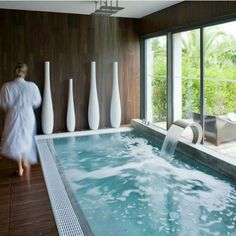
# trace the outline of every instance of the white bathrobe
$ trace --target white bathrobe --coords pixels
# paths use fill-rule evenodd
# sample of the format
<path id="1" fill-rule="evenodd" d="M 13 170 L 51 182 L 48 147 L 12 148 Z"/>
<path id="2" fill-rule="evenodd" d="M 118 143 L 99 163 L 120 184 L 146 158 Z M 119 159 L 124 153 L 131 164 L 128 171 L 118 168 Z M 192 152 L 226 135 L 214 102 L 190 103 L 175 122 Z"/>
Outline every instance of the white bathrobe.
<path id="1" fill-rule="evenodd" d="M 6 113 L 3 133 L 2 134 L 1 150 L 1 154 L 12 159 L 17 160 L 21 158 L 26 161 L 32 164 L 37 163 L 37 154 L 35 146 L 35 142 L 34 137 L 36 129 L 36 124 L 35 117 L 33 109 L 39 107 L 41 103 L 41 96 L 38 88 L 35 83 L 26 81 L 22 78 L 18 78 L 13 81 L 4 84 L 0 92 L 0 107 L 4 109 Z"/>

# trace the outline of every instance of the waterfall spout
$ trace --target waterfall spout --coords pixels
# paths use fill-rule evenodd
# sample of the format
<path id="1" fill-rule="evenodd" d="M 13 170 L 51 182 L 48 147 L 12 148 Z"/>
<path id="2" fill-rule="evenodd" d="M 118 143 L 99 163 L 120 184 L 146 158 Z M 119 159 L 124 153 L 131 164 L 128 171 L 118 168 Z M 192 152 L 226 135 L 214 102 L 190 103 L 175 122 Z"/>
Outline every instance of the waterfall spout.
<path id="1" fill-rule="evenodd" d="M 178 142 L 183 133 L 186 128 L 190 127 L 193 133 L 193 139 L 192 141 L 194 144 L 199 143 L 202 139 L 202 129 L 200 125 L 198 123 L 186 121 L 187 120 L 178 120 L 173 123 L 168 131 L 162 146 L 161 152 L 161 156 L 168 157 L 172 156 L 174 153 Z"/>

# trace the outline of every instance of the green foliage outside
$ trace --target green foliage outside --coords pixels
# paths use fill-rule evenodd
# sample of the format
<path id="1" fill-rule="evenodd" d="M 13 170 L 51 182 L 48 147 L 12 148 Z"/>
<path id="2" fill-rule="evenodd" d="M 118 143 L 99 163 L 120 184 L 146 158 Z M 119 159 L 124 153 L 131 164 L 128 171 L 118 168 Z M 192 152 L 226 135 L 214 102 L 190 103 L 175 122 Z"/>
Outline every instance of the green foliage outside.
<path id="1" fill-rule="evenodd" d="M 232 112 L 236 112 L 236 38 L 231 34 L 223 32 L 217 26 L 205 28 L 204 33 L 204 62 L 205 66 L 204 70 L 205 102 L 205 110 L 207 115 L 223 115 Z M 182 83 L 182 100 L 183 118 L 190 118 L 192 111 L 199 112 L 200 108 L 200 56 L 200 49 L 199 30 L 194 30 L 182 33 L 182 60 Z M 153 120 L 154 122 L 166 120 L 167 103 L 166 90 L 166 50 L 165 37 L 160 37 L 152 40 L 152 48 L 154 56 L 153 71 L 154 77 L 152 82 L 153 90 Z"/>
<path id="2" fill-rule="evenodd" d="M 166 120 L 167 112 L 167 99 L 166 78 L 166 48 L 166 44 L 165 37 L 161 37 L 160 40 L 156 39 L 152 41 L 152 47 L 154 60 L 153 61 L 153 73 L 154 77 L 152 81 L 152 90 L 153 116 L 153 122 L 164 121 Z"/>

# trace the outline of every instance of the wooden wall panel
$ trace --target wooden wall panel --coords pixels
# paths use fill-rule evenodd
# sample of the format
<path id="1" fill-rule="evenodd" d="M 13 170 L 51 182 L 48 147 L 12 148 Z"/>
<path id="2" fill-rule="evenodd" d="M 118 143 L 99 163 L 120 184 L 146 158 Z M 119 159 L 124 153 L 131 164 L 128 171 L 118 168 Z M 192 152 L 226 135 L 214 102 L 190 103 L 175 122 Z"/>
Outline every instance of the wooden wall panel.
<path id="1" fill-rule="evenodd" d="M 176 29 L 183 27 L 189 27 L 204 23 L 206 23 L 220 18 L 229 16 L 236 13 L 236 1 L 185 1 L 169 7 L 160 11 L 149 15 L 142 18 L 138 24 L 139 31 L 140 35 L 146 35 L 154 33 L 159 32 Z"/>
<path id="2" fill-rule="evenodd" d="M 122 113 L 122 124 L 128 124 L 132 118 L 136 118 L 140 116 L 140 97 L 139 93 L 140 77 L 140 59 L 139 40 L 138 33 L 135 32 L 135 20 L 122 18 L 99 18 L 91 16 L 81 15 L 24 11 L 6 10 L 0 9 L 0 86 L 5 82 L 13 79 L 13 69 L 16 63 L 23 61 L 27 63 L 29 67 L 28 79 L 35 82 L 43 92 L 44 70 L 44 61 L 50 60 L 51 64 L 51 84 L 55 118 L 54 132 L 66 131 L 66 116 L 68 89 L 68 78 L 74 78 L 74 94 L 76 114 L 76 130 L 88 129 L 87 115 L 90 83 L 90 61 L 95 60 L 97 63 L 97 82 L 100 110 L 100 128 L 105 127 L 110 127 L 109 114 L 112 84 L 112 61 L 116 60 L 119 62 L 120 86 Z M 40 133 L 40 108 L 36 113 Z M 2 114 L 1 112 L 0 127 L 2 131 Z"/>

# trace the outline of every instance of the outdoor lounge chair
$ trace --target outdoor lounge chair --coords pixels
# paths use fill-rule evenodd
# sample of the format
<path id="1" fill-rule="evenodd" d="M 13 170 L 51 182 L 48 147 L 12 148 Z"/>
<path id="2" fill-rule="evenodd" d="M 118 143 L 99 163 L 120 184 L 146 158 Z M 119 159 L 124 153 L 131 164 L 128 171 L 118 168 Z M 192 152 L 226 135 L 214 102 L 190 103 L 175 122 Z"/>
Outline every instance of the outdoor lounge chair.
<path id="1" fill-rule="evenodd" d="M 233 122 L 228 119 L 227 116 L 220 116 L 206 115 L 205 118 L 205 140 L 215 144 L 217 146 L 222 143 L 234 140 L 236 140 L 236 122 Z M 200 114 L 198 113 L 193 112 L 193 120 L 198 123 L 200 124 Z"/>

